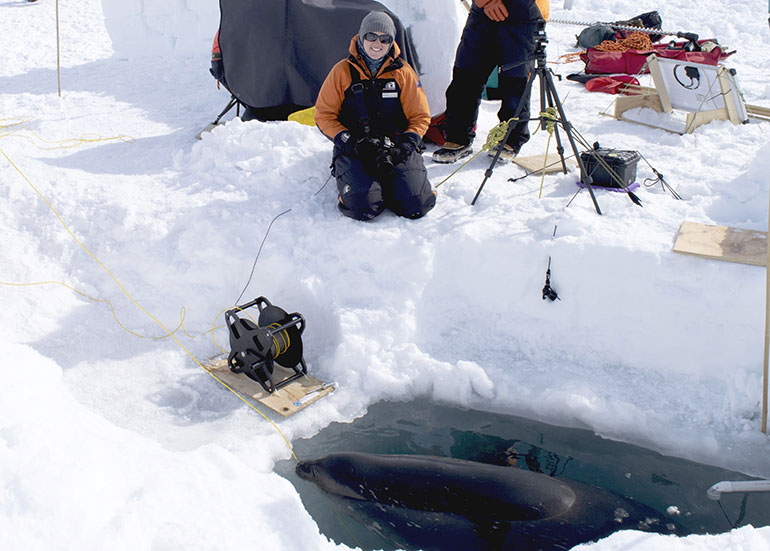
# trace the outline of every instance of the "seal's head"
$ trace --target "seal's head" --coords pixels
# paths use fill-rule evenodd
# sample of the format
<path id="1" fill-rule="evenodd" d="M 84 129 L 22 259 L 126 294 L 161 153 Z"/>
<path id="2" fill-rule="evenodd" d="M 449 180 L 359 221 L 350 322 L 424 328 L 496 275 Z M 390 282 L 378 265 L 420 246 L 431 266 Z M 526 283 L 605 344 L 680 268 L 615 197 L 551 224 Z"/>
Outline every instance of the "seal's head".
<path id="1" fill-rule="evenodd" d="M 357 468 L 344 454 L 332 454 L 322 458 L 299 462 L 295 468 L 295 472 L 300 478 L 312 482 L 325 491 L 336 495 L 360 500 L 365 498 L 359 493 L 353 489 L 356 485 L 354 481 L 361 478 L 356 475 Z"/>

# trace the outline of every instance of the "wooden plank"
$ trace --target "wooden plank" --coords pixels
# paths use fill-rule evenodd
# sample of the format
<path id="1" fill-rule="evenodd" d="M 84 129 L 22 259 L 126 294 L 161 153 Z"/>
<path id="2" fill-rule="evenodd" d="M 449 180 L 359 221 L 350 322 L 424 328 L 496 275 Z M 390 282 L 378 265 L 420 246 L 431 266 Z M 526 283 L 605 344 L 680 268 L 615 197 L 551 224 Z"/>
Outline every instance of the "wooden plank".
<path id="1" fill-rule="evenodd" d="M 654 83 L 654 85 L 662 107 L 662 112 L 670 114 L 673 110 L 673 108 L 668 94 L 665 87 L 665 83 L 660 66 L 659 66 L 657 57 L 655 54 L 651 54 L 647 59 L 649 71 Z"/>
<path id="2" fill-rule="evenodd" d="M 513 159 L 514 163 L 522 168 L 530 174 L 539 175 L 543 173 L 548 174 L 562 171 L 562 166 L 560 158 L 558 154 L 549 154 L 546 162 L 545 154 L 523 157 L 517 157 Z M 565 157 L 565 161 L 568 170 L 578 165 L 573 156 L 569 158 Z M 545 171 L 543 168 L 545 163 Z"/>
<path id="3" fill-rule="evenodd" d="M 685 130 L 685 134 L 690 134 L 698 127 L 713 121 L 716 120 L 729 120 L 729 111 L 725 108 L 722 109 L 703 111 L 688 113 L 686 117 Z"/>
<path id="4" fill-rule="evenodd" d="M 720 65 L 717 71 L 717 78 L 721 93 L 724 98 L 725 107 L 728 113 L 729 120 L 735 124 L 741 124 L 746 121 L 740 119 L 738 112 L 737 102 L 741 100 L 736 95 L 731 82 L 724 66 Z"/>
<path id="5" fill-rule="evenodd" d="M 645 86 L 632 84 L 628 83 L 621 87 L 619 94 L 630 95 L 647 95 L 651 94 L 656 95 L 657 93 L 656 89 L 652 87 Z"/>
<path id="6" fill-rule="evenodd" d="M 652 109 L 658 112 L 663 112 L 664 109 L 658 94 L 650 93 L 646 94 L 627 96 L 617 96 L 615 103 L 614 117 L 619 119 L 627 110 L 638 108 L 647 108 Z"/>
<path id="7" fill-rule="evenodd" d="M 249 378 L 244 374 L 235 374 L 229 368 L 225 358 L 211 360 L 205 367 L 212 374 L 246 398 L 263 405 L 275 412 L 285 417 L 292 415 L 334 391 L 334 385 L 323 382 L 308 374 L 295 380 L 271 394 L 265 391 L 260 384 Z M 276 365 L 273 374 L 275 382 L 283 380 L 293 374 L 293 370 Z"/>
<path id="8" fill-rule="evenodd" d="M 685 221 L 680 228 L 673 248 L 674 252 L 699 256 L 712 259 L 758 266 L 766 266 L 768 250 L 767 232 L 711 225 Z"/>
<path id="9" fill-rule="evenodd" d="M 747 112 L 749 117 L 759 119 L 759 120 L 770 121 L 770 108 L 769 108 L 747 104 L 746 105 Z"/>

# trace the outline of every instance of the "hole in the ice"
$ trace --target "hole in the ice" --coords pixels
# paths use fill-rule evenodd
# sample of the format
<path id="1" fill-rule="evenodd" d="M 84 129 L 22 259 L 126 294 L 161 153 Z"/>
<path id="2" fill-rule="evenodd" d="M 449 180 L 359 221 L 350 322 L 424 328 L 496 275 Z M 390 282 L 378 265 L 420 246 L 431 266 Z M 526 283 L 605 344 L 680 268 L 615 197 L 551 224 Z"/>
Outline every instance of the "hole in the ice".
<path id="1" fill-rule="evenodd" d="M 414 454 L 447 457 L 534 471 L 567 483 L 585 484 L 599 488 L 611 498 L 629 499 L 651 514 L 637 520 L 622 501 L 609 514 L 618 526 L 664 532 L 715 534 L 748 524 L 758 527 L 770 524 L 770 493 L 724 494 L 719 502 L 708 499 L 705 491 L 714 483 L 725 480 L 749 480 L 748 476 L 733 471 L 666 456 L 641 447 L 604 439 L 586 430 L 559 427 L 517 417 L 470 410 L 461 410 L 421 401 L 402 403 L 384 402 L 372 405 L 366 415 L 349 424 L 333 423 L 311 439 L 295 441 L 294 450 L 300 461 L 320 458 L 335 452 L 350 451 L 380 454 Z M 574 528 L 581 523 L 570 520 L 570 525 L 539 527 L 534 536 L 521 533 L 500 508 L 474 511 L 471 503 L 462 514 L 453 514 L 450 509 L 464 506 L 450 503 L 441 511 L 400 508 L 392 496 L 387 504 L 333 496 L 296 475 L 294 460 L 278 463 L 275 470 L 294 483 L 307 509 L 325 535 L 336 542 L 366 549 L 505 549 L 517 537 L 515 549 L 559 548 L 571 537 L 594 539 L 589 530 L 575 537 Z M 585 525 L 596 524 L 596 518 L 585 518 Z"/>

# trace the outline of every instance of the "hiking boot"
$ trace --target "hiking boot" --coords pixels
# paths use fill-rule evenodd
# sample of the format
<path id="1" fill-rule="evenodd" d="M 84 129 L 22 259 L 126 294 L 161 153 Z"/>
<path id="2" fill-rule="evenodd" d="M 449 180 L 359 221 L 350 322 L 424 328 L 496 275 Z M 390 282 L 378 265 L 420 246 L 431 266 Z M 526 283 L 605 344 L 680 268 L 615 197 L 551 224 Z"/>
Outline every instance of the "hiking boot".
<path id="1" fill-rule="evenodd" d="M 507 144 L 503 148 L 497 160 L 502 160 L 510 162 L 517 156 L 517 152 L 514 148 Z M 500 144 L 496 144 L 492 149 L 488 151 L 488 155 L 490 158 L 494 158 L 500 148 Z"/>
<path id="2" fill-rule="evenodd" d="M 445 142 L 444 146 L 433 153 L 432 158 L 435 163 L 453 163 L 460 159 L 471 155 L 473 151 L 470 144 L 466 145 L 463 145 L 452 142 Z"/>

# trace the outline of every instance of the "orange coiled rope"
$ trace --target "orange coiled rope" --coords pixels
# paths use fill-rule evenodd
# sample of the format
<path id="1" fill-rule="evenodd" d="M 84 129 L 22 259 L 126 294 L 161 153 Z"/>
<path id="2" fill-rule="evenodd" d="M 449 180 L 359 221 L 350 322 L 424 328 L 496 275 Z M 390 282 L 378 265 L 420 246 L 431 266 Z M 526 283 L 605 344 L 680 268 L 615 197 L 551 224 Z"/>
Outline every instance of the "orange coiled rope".
<path id="1" fill-rule="evenodd" d="M 631 49 L 641 51 L 652 50 L 652 42 L 648 34 L 638 31 L 634 31 L 628 37 L 618 40 L 606 40 L 596 46 L 596 49 L 602 51 L 626 51 Z"/>

